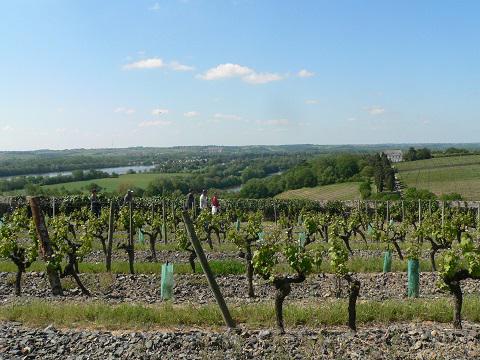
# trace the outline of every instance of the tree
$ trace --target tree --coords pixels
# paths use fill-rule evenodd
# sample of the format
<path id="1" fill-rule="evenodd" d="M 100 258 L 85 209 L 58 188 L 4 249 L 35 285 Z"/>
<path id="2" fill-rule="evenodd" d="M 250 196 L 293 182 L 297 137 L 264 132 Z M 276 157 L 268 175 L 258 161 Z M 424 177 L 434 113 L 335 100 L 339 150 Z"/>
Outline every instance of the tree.
<path id="1" fill-rule="evenodd" d="M 371 182 L 372 181 L 368 180 L 363 182 L 359 185 L 359 190 L 362 199 L 369 199 L 372 194 Z"/>
<path id="2" fill-rule="evenodd" d="M 144 219 L 142 213 L 138 210 L 133 210 L 131 202 L 128 206 L 123 206 L 120 210 L 118 214 L 117 224 L 117 228 L 121 230 L 126 231 L 128 235 L 127 241 L 123 243 L 118 245 L 118 248 L 124 249 L 128 256 L 129 261 L 130 273 L 134 275 L 134 251 L 133 234 L 135 234 L 136 230 L 141 228 L 144 223 Z"/>
<path id="3" fill-rule="evenodd" d="M 441 289 L 447 290 L 453 295 L 455 303 L 454 308 L 454 317 L 453 324 L 454 328 L 461 329 L 462 327 L 461 313 L 463 301 L 463 295 L 461 287 L 461 281 L 468 279 L 480 279 L 480 247 L 477 242 L 478 236 L 478 229 L 476 234 L 465 233 L 460 243 L 455 245 L 450 250 L 445 253 L 440 271 L 440 275 L 441 281 L 439 285 Z"/>
<path id="4" fill-rule="evenodd" d="M 356 331 L 356 303 L 360 289 L 360 281 L 354 277 L 353 273 L 350 273 L 347 265 L 348 257 L 348 252 L 346 247 L 341 243 L 342 238 L 340 235 L 342 231 L 338 221 L 332 223 L 329 234 L 328 251 L 331 266 L 336 275 L 345 279 L 349 284 L 348 325 L 352 331 Z"/>
<path id="5" fill-rule="evenodd" d="M 62 214 L 51 219 L 49 224 L 51 229 L 50 236 L 55 255 L 53 259 L 54 265 L 57 269 L 61 270 L 62 261 L 65 255 L 67 258 L 67 263 L 61 273 L 61 277 L 72 276 L 84 295 L 90 296 L 90 292 L 85 288 L 78 275 L 78 261 L 80 260 L 91 251 L 93 238 L 92 230 L 88 221 L 84 222 L 76 222 L 72 223 L 66 215 Z"/>
<path id="6" fill-rule="evenodd" d="M 149 240 L 151 255 L 150 257 L 152 261 L 157 262 L 156 249 L 156 241 L 158 237 L 162 238 L 162 230 L 164 225 L 161 213 L 154 211 L 153 206 L 151 211 L 146 211 L 144 214 L 144 220 L 145 228 L 140 230 L 149 237 Z"/>
<path id="7" fill-rule="evenodd" d="M 303 282 L 314 266 L 320 267 L 322 258 L 320 250 L 307 250 L 306 248 L 290 242 L 284 238 L 280 229 L 275 229 L 270 233 L 254 253 L 253 258 L 253 266 L 256 273 L 275 287 L 276 291 L 275 300 L 275 309 L 277 326 L 281 334 L 285 333 L 283 318 L 283 303 L 285 299 L 291 292 L 291 284 Z M 285 257 L 290 268 L 294 271 L 295 275 L 275 275 L 274 268 L 279 261 L 279 256 Z"/>
<path id="8" fill-rule="evenodd" d="M 406 153 L 405 153 L 403 157 L 404 161 L 413 161 L 417 160 L 417 152 L 414 147 L 410 147 Z"/>
<path id="9" fill-rule="evenodd" d="M 259 237 L 262 227 L 262 223 L 263 217 L 261 211 L 256 213 L 250 213 L 245 227 L 238 229 L 234 228 L 228 231 L 227 238 L 235 244 L 240 250 L 240 256 L 245 259 L 246 263 L 248 290 L 248 296 L 252 298 L 254 297 L 253 278 L 253 273 L 254 271 L 252 261 L 253 253 L 252 249 Z"/>
<path id="10" fill-rule="evenodd" d="M 17 269 L 15 288 L 15 294 L 20 297 L 21 291 L 21 279 L 22 275 L 38 257 L 38 241 L 35 232 L 35 228 L 32 220 L 28 218 L 26 208 L 19 208 L 3 218 L 3 224 L 0 225 L 0 257 L 8 258 L 16 265 Z M 29 236 L 27 241 L 24 240 L 22 235 L 26 230 Z"/>

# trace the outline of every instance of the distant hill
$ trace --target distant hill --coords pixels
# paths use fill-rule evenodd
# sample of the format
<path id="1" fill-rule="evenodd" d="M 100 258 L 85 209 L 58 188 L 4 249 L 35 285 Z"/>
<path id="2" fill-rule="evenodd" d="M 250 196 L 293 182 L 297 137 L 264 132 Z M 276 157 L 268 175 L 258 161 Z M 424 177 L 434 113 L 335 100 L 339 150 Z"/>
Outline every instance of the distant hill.
<path id="1" fill-rule="evenodd" d="M 289 190 L 275 196 L 275 198 L 284 199 L 301 199 L 318 201 L 323 200 L 356 200 L 360 199 L 359 184 L 358 182 L 348 182 L 344 183 L 334 184 L 309 188 L 300 188 L 302 189 Z"/>
<path id="2" fill-rule="evenodd" d="M 395 164 L 399 172 L 399 178 L 402 183 L 408 187 L 414 187 L 418 189 L 427 189 L 438 195 L 456 192 L 460 194 L 467 200 L 480 200 L 480 155 L 465 155 L 463 156 L 456 156 L 435 158 L 410 162 L 406 162 Z"/>

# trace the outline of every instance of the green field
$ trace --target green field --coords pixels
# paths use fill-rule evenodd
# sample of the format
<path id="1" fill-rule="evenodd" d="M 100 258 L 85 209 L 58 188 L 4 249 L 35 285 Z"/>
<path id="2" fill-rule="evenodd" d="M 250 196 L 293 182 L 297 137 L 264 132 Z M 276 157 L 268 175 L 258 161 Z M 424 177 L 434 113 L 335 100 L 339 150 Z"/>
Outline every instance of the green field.
<path id="1" fill-rule="evenodd" d="M 418 189 L 427 189 L 439 195 L 455 192 L 461 194 L 466 200 L 476 200 L 480 199 L 480 155 L 472 155 L 468 156 L 462 156 L 435 158 L 431 159 L 400 163 L 396 165 L 399 171 L 399 177 L 402 183 L 408 187 L 414 187 Z"/>
<path id="2" fill-rule="evenodd" d="M 92 183 L 94 183 L 102 187 L 102 190 L 110 192 L 119 190 L 120 186 L 126 188 L 133 187 L 137 187 L 145 189 L 151 181 L 157 178 L 178 176 L 182 176 L 185 174 L 171 173 L 166 174 L 146 173 L 141 173 L 137 174 L 129 174 L 121 175 L 117 178 L 113 178 L 97 179 L 50 185 L 43 186 L 42 188 L 49 189 L 59 189 L 63 187 L 70 191 L 75 190 L 79 190 L 87 192 L 86 186 Z"/>
<path id="3" fill-rule="evenodd" d="M 276 198 L 283 199 L 304 199 L 317 201 L 320 200 L 355 200 L 360 199 L 359 182 L 346 182 L 348 183 L 343 183 L 321 186 L 310 188 L 303 188 L 284 192 L 276 196 Z"/>

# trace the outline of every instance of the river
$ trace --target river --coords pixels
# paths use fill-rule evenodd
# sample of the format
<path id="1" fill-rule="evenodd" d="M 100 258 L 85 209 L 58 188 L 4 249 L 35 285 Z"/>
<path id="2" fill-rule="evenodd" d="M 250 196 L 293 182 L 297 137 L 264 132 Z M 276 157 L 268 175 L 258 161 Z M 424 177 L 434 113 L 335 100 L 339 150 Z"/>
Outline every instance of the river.
<path id="1" fill-rule="evenodd" d="M 141 172 L 148 171 L 154 168 L 156 165 L 134 165 L 130 166 L 114 167 L 96 169 L 94 170 L 106 172 L 110 175 L 114 173 L 121 175 L 128 173 L 129 170 L 132 170 L 136 172 Z M 0 177 L 0 179 L 4 180 L 8 180 L 15 177 L 22 176 L 37 176 L 52 177 L 62 175 L 71 175 L 73 171 L 62 171 L 60 172 L 52 172 L 40 174 L 36 174 L 18 175 L 14 176 Z M 86 169 L 82 171 L 89 171 Z"/>

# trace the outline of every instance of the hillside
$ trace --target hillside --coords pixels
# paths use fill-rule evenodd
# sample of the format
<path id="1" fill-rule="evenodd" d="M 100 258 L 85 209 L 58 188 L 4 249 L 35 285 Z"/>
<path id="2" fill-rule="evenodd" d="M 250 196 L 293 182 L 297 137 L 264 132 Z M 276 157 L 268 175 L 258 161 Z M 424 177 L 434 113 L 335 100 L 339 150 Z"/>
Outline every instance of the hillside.
<path id="1" fill-rule="evenodd" d="M 356 182 L 346 182 L 348 183 L 343 183 L 321 186 L 310 188 L 303 188 L 294 190 L 290 190 L 277 195 L 276 198 L 283 199 L 296 199 L 319 200 L 353 200 L 360 199 L 359 186 L 360 183 Z"/>
<path id="2" fill-rule="evenodd" d="M 426 189 L 431 191 L 438 195 L 455 192 L 461 194 L 465 199 L 472 200 L 476 200 L 480 199 L 480 155 L 469 155 L 467 156 L 460 156 L 436 158 L 396 164 L 396 166 L 399 171 L 399 178 L 402 183 L 408 187 L 414 187 L 418 189 Z"/>

